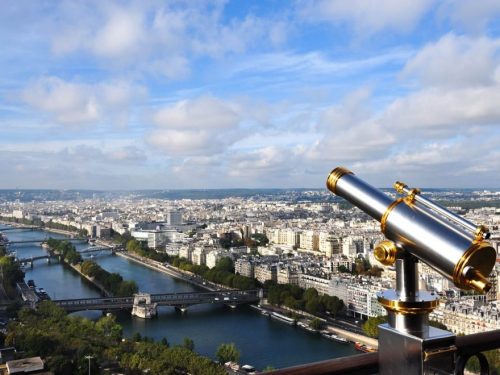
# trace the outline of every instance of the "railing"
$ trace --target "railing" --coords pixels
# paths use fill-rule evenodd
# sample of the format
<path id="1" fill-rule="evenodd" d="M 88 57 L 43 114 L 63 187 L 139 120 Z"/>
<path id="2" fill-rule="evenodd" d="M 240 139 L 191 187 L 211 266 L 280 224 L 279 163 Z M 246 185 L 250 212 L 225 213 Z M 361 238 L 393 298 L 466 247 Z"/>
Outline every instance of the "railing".
<path id="1" fill-rule="evenodd" d="M 368 353 L 317 362 L 266 372 L 266 375 L 315 375 L 374 374 L 378 373 L 378 353 Z M 491 331 L 463 336 L 457 336 L 455 343 L 457 349 L 455 367 L 455 375 L 463 375 L 465 366 L 469 358 L 475 356 L 478 358 L 481 368 L 481 374 L 489 374 L 489 366 L 485 357 L 481 352 L 500 348 L 500 330 Z"/>

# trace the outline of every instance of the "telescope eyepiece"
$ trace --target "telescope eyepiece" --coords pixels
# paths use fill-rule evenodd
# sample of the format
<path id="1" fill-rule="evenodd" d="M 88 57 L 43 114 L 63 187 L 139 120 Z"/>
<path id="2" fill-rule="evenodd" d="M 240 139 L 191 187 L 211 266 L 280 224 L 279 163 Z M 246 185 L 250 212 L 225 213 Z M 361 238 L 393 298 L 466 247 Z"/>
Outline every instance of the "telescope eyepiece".
<path id="1" fill-rule="evenodd" d="M 347 174 L 354 174 L 353 172 L 344 167 L 340 166 L 332 170 L 327 179 L 326 184 L 327 188 L 332 192 L 337 195 L 336 189 L 337 181 L 343 176 Z"/>

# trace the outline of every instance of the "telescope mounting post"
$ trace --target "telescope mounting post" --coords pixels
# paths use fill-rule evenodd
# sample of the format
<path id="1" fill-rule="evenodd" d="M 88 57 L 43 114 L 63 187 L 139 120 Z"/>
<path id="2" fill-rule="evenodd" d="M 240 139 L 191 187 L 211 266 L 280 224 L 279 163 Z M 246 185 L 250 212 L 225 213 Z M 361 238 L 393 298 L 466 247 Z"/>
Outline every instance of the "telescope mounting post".
<path id="1" fill-rule="evenodd" d="M 429 326 L 429 314 L 438 304 L 438 296 L 433 293 L 418 290 L 418 259 L 402 248 L 398 248 L 395 264 L 396 268 L 396 288 L 378 293 L 378 300 L 388 312 L 388 323 L 379 326 L 379 371 L 380 375 L 393 374 L 452 374 L 454 369 L 455 335 L 450 332 Z"/>

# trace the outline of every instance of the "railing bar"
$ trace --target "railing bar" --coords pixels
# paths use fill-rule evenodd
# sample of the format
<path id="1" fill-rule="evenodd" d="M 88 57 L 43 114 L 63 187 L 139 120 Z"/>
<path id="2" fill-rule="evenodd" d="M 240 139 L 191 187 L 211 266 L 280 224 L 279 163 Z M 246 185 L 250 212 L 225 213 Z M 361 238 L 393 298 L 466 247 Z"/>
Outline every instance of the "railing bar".
<path id="1" fill-rule="evenodd" d="M 359 374 L 373 374 L 378 372 L 378 353 L 374 352 L 339 358 L 286 368 L 268 372 L 266 372 L 266 375 L 312 375 Z"/>
<path id="2" fill-rule="evenodd" d="M 462 336 L 456 336 L 456 345 L 459 350 L 466 353 L 475 353 L 489 350 L 498 349 L 500 346 L 500 330 L 496 330 L 492 331 L 484 332 Z"/>

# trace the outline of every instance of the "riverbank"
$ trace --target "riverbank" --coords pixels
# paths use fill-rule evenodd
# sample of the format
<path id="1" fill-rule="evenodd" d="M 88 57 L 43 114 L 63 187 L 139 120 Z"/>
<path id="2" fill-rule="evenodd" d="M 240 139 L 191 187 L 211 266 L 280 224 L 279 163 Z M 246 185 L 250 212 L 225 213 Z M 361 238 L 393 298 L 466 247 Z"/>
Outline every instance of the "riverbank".
<path id="1" fill-rule="evenodd" d="M 63 264 L 68 266 L 73 270 L 99 290 L 105 297 L 109 297 L 113 296 L 111 292 L 107 290 L 104 286 L 94 279 L 86 275 L 81 271 L 81 267 L 79 264 L 73 265 L 63 261 Z"/>
<path id="2" fill-rule="evenodd" d="M 364 344 L 374 348 L 378 348 L 378 340 L 376 339 L 340 328 L 327 323 L 325 319 L 319 318 L 306 312 L 300 310 L 296 310 L 284 307 L 278 307 L 263 303 L 259 305 L 261 309 L 270 312 L 277 312 L 285 315 L 290 312 L 294 314 L 303 318 L 309 319 L 313 319 L 315 318 L 319 319 L 325 323 L 324 329 L 329 331 L 330 333 L 334 333 L 352 342 L 360 342 Z"/>
<path id="3" fill-rule="evenodd" d="M 160 262 L 159 262 L 127 252 L 116 252 L 116 255 L 120 256 L 129 260 L 137 263 L 149 268 L 160 272 L 168 275 L 175 278 L 189 283 L 198 287 L 206 290 L 213 291 L 220 290 L 221 286 L 211 283 L 207 281 L 202 281 L 195 275 L 190 274 L 185 271 L 179 270 L 174 267 L 170 266 L 166 266 Z"/>

